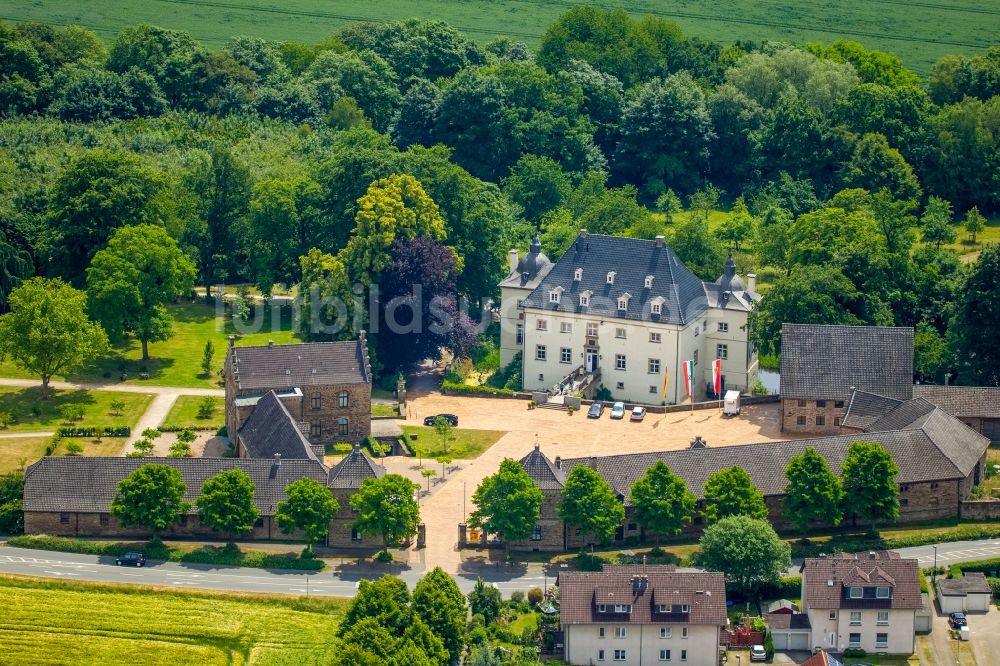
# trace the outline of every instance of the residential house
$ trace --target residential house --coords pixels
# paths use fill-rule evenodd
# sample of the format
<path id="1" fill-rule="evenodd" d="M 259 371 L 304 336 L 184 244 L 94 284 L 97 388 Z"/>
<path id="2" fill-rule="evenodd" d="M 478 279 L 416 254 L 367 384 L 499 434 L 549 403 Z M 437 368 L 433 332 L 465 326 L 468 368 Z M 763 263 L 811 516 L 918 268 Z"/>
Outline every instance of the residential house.
<path id="1" fill-rule="evenodd" d="M 849 398 L 855 389 L 899 400 L 909 400 L 913 395 L 912 375 L 913 363 L 913 329 L 907 327 L 833 326 L 784 323 L 782 329 L 781 366 L 781 429 L 785 432 L 831 434 L 839 433 Z"/>
<path id="2" fill-rule="evenodd" d="M 526 257 L 514 264 L 515 254 L 511 255 L 511 273 L 501 284 L 501 364 L 508 364 L 521 351 L 523 384 L 526 390 L 544 390 L 560 385 L 567 377 L 599 374 L 599 381 L 617 399 L 649 404 L 680 403 L 687 400 L 681 364 L 694 361 L 694 399 L 704 400 L 711 385 L 713 359 L 722 360 L 721 388 L 748 392 L 757 380 L 757 355 L 749 341 L 747 319 L 758 299 L 752 274 L 744 284 L 730 255 L 718 280 L 705 283 L 690 271 L 661 237 L 649 240 L 592 234 L 582 231 L 564 255 L 553 264 L 543 253 L 537 237 Z"/>
<path id="3" fill-rule="evenodd" d="M 802 569 L 802 607 L 812 626 L 812 646 L 833 651 L 842 651 L 849 648 L 860 648 L 869 653 L 912 654 L 915 648 L 915 614 L 923 608 L 920 586 L 920 569 L 916 559 L 904 559 L 891 550 L 852 554 L 838 553 L 823 557 L 805 559 Z"/>
<path id="4" fill-rule="evenodd" d="M 660 665 L 673 663 L 706 666 L 718 664 L 721 631 L 727 624 L 724 574 L 714 572 L 677 572 L 673 566 L 606 566 L 601 573 L 565 572 L 559 574 L 557 582 L 560 594 L 560 622 L 564 637 L 564 661 L 576 665 L 610 663 L 632 666 Z"/>
<path id="5" fill-rule="evenodd" d="M 236 347 L 234 338 L 230 337 L 224 369 L 226 396 L 226 424 L 228 433 L 233 437 L 264 395 L 272 392 L 284 405 L 291 419 L 304 428 L 308 442 L 318 446 L 341 442 L 358 443 L 369 437 L 371 416 L 371 372 L 365 336 L 363 331 L 355 341 L 280 345 L 269 343 L 263 346 Z"/>

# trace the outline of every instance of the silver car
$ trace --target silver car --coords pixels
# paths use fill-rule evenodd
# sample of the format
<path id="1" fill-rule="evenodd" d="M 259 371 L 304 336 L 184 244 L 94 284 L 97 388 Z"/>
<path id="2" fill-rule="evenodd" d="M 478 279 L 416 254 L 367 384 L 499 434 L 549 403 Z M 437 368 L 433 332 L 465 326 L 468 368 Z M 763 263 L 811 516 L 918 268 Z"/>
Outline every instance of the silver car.
<path id="1" fill-rule="evenodd" d="M 610 415 L 610 419 L 623 419 L 625 412 L 625 406 L 623 402 L 615 402 L 612 407 Z"/>
<path id="2" fill-rule="evenodd" d="M 646 408 L 642 406 L 635 406 L 632 410 L 630 416 L 630 421 L 637 421 L 641 422 L 644 418 L 646 414 Z"/>

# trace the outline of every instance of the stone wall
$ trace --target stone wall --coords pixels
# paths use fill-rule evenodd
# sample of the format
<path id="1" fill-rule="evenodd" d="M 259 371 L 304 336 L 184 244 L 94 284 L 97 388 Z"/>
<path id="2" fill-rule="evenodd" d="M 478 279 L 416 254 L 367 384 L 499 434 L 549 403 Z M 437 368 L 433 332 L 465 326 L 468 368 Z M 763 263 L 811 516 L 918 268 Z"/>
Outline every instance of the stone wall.
<path id="1" fill-rule="evenodd" d="M 540 540 L 529 540 L 512 541 L 510 545 L 512 551 L 520 551 L 560 552 L 564 550 L 564 524 L 558 513 L 558 506 L 561 490 L 553 489 L 544 489 L 543 494 L 543 501 L 540 511 L 540 518 L 537 525 L 541 528 Z"/>
<path id="2" fill-rule="evenodd" d="M 825 434 L 840 434 L 841 428 L 839 421 L 845 414 L 847 403 L 846 399 L 825 401 L 786 399 L 782 398 L 781 403 L 782 414 L 781 421 L 782 432 Z M 817 417 L 821 417 L 825 422 L 821 425 L 817 425 Z M 825 406 L 819 407 L 817 402 L 825 402 Z M 800 417 L 805 419 L 804 425 L 799 423 Z"/>
<path id="3" fill-rule="evenodd" d="M 327 545 L 331 547 L 345 549 L 375 549 L 383 547 L 384 543 L 381 537 L 371 537 L 367 535 L 357 535 L 361 538 L 354 539 L 353 522 L 357 519 L 357 515 L 351 507 L 349 501 L 355 490 L 343 488 L 331 488 L 330 491 L 338 502 L 339 508 L 330 523 Z"/>
<path id="4" fill-rule="evenodd" d="M 320 436 L 307 436 L 311 443 L 324 444 L 331 444 L 340 442 L 357 443 L 367 438 L 371 431 L 371 386 L 366 383 L 314 386 L 304 388 L 300 413 L 291 412 L 294 419 L 310 425 L 310 434 L 314 423 L 319 425 Z M 348 418 L 348 434 L 340 435 L 338 423 L 341 418 Z M 345 409 L 339 406 L 339 395 L 345 390 L 348 394 L 348 405 Z M 319 396 L 320 409 L 312 409 L 314 396 Z"/>
<path id="5" fill-rule="evenodd" d="M 961 512 L 962 518 L 969 519 L 1000 519 L 1000 499 L 988 499 L 984 500 L 966 500 L 961 502 Z"/>
<path id="6" fill-rule="evenodd" d="M 123 527 L 115 516 L 109 513 L 59 512 L 46 512 L 24 511 L 24 534 L 42 534 L 72 537 L 125 537 L 138 539 L 152 537 L 151 531 L 142 527 Z M 202 525 L 197 514 L 189 514 L 182 517 L 180 522 L 168 530 L 161 532 L 160 537 L 198 537 L 214 539 L 224 539 L 229 537 Z M 273 516 L 262 516 L 250 534 L 242 538 L 253 540 L 284 539 L 301 539 L 301 533 L 283 534 Z"/>

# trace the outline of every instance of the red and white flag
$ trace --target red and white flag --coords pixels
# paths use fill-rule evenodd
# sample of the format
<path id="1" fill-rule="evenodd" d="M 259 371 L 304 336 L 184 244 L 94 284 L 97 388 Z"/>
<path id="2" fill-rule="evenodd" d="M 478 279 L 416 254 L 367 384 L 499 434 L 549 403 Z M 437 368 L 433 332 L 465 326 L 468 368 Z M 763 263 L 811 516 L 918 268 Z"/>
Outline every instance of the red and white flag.
<path id="1" fill-rule="evenodd" d="M 682 363 L 682 368 L 686 394 L 689 398 L 693 393 L 694 363 L 694 360 L 689 360 Z"/>
<path id="2" fill-rule="evenodd" d="M 712 379 L 714 391 L 717 396 L 721 394 L 722 359 L 715 359 L 712 364 Z"/>

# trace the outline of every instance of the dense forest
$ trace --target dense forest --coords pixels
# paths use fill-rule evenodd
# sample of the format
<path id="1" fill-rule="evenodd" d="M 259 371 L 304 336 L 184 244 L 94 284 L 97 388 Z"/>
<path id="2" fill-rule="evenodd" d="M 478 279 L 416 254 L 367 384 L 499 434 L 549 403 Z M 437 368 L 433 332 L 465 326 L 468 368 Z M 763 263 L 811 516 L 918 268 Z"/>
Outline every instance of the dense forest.
<path id="1" fill-rule="evenodd" d="M 893 56 L 847 41 L 801 45 L 741 42 L 725 45 L 684 35 L 670 20 L 631 17 L 621 10 L 571 8 L 547 29 L 538 52 L 505 38 L 478 45 L 442 22 L 412 21 L 347 26 L 316 45 L 239 37 L 215 51 L 180 32 L 144 25 L 124 29 L 109 45 L 84 28 L 24 24 L 0 26 L 0 309 L 13 286 L 36 274 L 88 288 L 93 314 L 103 321 L 96 282 L 133 250 L 122 228 L 154 224 L 188 258 L 176 284 L 252 283 L 265 295 L 297 284 L 300 297 L 319 291 L 350 296 L 353 285 L 379 285 L 384 299 L 405 295 L 417 281 L 429 286 L 422 298 L 458 292 L 477 304 L 496 294 L 509 247 L 524 247 L 537 231 L 549 256 L 559 256 L 579 230 L 649 238 L 665 232 L 678 253 L 703 279 L 718 277 L 727 249 L 735 253 L 741 271 L 757 271 L 766 298 L 753 320 L 753 334 L 763 353 L 778 354 L 780 322 L 902 324 L 917 327 L 917 374 L 941 382 L 950 370 L 963 383 L 999 383 L 1000 365 L 989 325 L 1000 320 L 994 285 L 1000 280 L 1000 251 L 976 242 L 1000 207 L 1000 45 L 975 56 L 945 56 L 924 81 Z M 425 334 L 377 349 L 380 364 L 388 369 L 445 344 L 463 352 L 474 340 L 460 331 L 444 340 Z M 114 330 L 135 335 L 140 324 L 118 321 Z M 965 238 L 965 258 L 953 247 Z"/>

